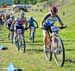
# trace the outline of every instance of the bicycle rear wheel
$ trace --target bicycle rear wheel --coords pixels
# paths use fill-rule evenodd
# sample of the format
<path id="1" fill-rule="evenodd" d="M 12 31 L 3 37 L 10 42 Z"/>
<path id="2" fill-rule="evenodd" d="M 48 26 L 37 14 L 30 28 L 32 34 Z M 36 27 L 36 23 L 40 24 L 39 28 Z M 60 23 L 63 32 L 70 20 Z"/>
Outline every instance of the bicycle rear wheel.
<path id="1" fill-rule="evenodd" d="M 58 37 L 56 38 L 55 39 L 54 44 L 56 45 L 57 44 L 56 50 L 55 48 L 53 53 L 54 55 L 54 59 L 57 65 L 59 66 L 63 66 L 64 65 L 65 57 L 65 53 L 64 46 L 62 40 Z"/>

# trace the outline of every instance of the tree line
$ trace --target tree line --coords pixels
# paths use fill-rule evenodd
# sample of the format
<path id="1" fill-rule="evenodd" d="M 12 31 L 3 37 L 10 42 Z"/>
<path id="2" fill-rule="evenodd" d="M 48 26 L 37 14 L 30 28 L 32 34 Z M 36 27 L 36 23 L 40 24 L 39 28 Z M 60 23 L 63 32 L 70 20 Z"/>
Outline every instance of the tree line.
<path id="1" fill-rule="evenodd" d="M 49 1 L 47 0 L 12 0 L 12 3 L 15 4 L 36 4 L 38 2 Z"/>

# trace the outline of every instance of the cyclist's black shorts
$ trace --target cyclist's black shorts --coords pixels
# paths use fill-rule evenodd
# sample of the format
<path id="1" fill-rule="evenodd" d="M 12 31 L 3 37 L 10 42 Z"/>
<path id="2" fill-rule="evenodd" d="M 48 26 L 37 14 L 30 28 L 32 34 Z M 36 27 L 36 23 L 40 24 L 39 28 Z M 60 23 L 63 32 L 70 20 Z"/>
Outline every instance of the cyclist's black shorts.
<path id="1" fill-rule="evenodd" d="M 28 27 L 28 28 L 35 27 L 33 24 L 30 24 Z"/>
<path id="2" fill-rule="evenodd" d="M 44 25 L 42 29 L 48 31 L 52 33 L 51 26 L 46 26 Z"/>
<path id="3" fill-rule="evenodd" d="M 9 23 L 7 28 L 10 30 L 11 24 L 10 25 Z"/>
<path id="4" fill-rule="evenodd" d="M 18 28 L 19 29 L 22 29 L 22 33 L 24 33 L 24 27 L 22 26 L 16 26 L 16 32 Z"/>

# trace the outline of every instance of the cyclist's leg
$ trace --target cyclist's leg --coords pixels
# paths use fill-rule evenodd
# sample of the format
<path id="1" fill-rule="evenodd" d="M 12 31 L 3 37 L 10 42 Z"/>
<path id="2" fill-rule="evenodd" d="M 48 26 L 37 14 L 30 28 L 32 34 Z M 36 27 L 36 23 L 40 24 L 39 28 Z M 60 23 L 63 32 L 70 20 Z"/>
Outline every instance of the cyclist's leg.
<path id="1" fill-rule="evenodd" d="M 17 34 L 16 30 L 15 32 L 14 30 L 14 36 L 16 39 Z"/>
<path id="2" fill-rule="evenodd" d="M 8 40 L 10 40 L 10 30 L 8 28 Z"/>
<path id="3" fill-rule="evenodd" d="M 8 24 L 8 40 L 10 40 L 10 26 L 12 25 Z"/>
<path id="4" fill-rule="evenodd" d="M 24 26 L 22 26 L 22 31 L 23 41 L 24 39 Z"/>
<path id="5" fill-rule="evenodd" d="M 48 47 L 47 49 L 48 45 L 48 34 L 47 30 L 43 30 L 43 38 L 44 48 L 44 52 L 48 52 Z"/>
<path id="6" fill-rule="evenodd" d="M 48 43 L 48 34 L 46 30 L 43 30 L 43 42 L 45 47 L 47 47 Z"/>
<path id="7" fill-rule="evenodd" d="M 16 33 L 17 29 L 16 24 L 14 26 L 14 37 L 16 42 L 17 38 L 16 40 L 17 35 L 17 31 Z"/>

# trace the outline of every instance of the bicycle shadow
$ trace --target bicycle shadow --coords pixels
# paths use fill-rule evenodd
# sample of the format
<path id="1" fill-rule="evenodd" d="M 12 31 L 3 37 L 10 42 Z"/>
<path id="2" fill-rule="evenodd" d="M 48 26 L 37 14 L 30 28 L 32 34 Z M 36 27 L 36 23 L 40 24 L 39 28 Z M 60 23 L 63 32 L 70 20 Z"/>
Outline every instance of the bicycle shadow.
<path id="1" fill-rule="evenodd" d="M 65 51 L 75 51 L 75 49 L 65 49 Z"/>
<path id="2" fill-rule="evenodd" d="M 43 44 L 41 43 L 27 43 L 27 45 L 33 46 L 37 46 L 37 44 L 39 48 L 39 46 L 43 46 Z"/>
<path id="3" fill-rule="evenodd" d="M 65 59 L 65 62 L 67 62 L 75 64 L 75 60 L 71 59 Z"/>
<path id="4" fill-rule="evenodd" d="M 39 45 L 37 46 L 43 46 L 43 42 L 41 41 L 36 41 L 32 42 L 30 41 L 26 41 L 27 46 L 28 45 L 35 46 Z"/>
<path id="5" fill-rule="evenodd" d="M 36 40 L 35 43 L 39 43 L 37 42 L 42 43 L 44 42 L 41 40 Z"/>
<path id="6" fill-rule="evenodd" d="M 35 40 L 34 43 L 43 43 L 43 41 L 41 40 Z M 29 40 L 27 41 L 26 39 L 26 43 L 31 43 L 31 40 Z"/>
<path id="7" fill-rule="evenodd" d="M 66 39 L 67 40 L 63 39 L 64 42 L 75 42 L 75 40 L 71 40 L 73 39 L 70 40 Z"/>
<path id="8" fill-rule="evenodd" d="M 11 41 L 0 40 L 0 43 L 11 43 Z"/>
<path id="9" fill-rule="evenodd" d="M 32 51 L 37 53 L 42 52 L 44 51 L 41 49 L 28 49 L 25 51 L 30 51 L 31 52 Z"/>

